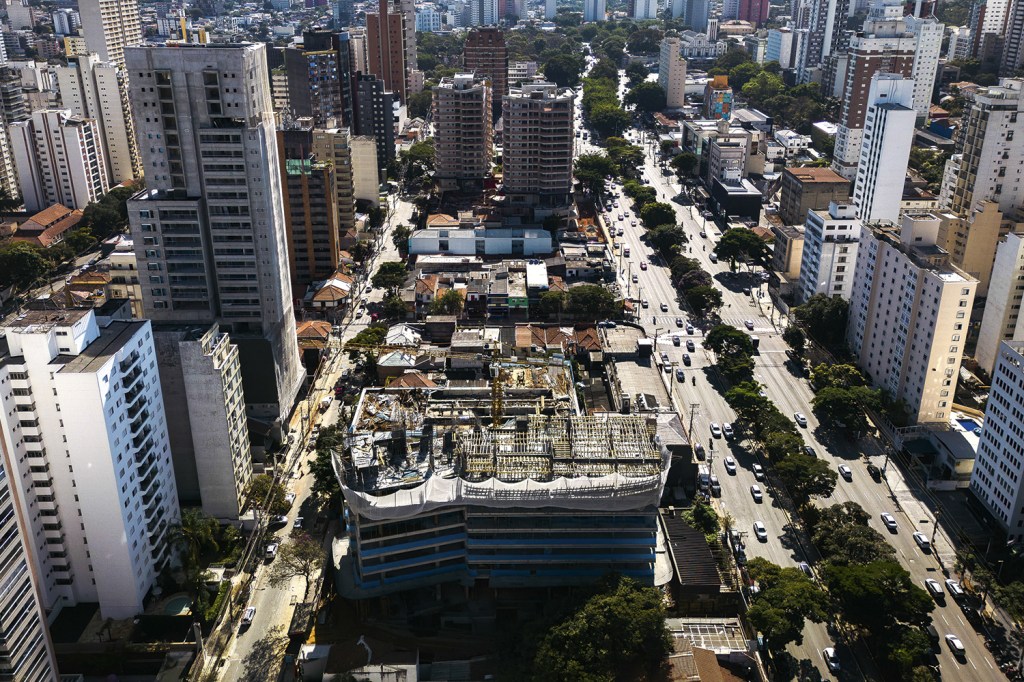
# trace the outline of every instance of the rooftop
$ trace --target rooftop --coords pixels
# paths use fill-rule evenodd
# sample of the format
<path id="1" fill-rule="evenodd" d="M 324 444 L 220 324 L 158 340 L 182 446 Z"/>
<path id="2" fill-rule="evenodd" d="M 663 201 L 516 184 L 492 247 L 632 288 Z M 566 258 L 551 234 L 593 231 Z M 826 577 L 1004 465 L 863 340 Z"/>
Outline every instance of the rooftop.
<path id="1" fill-rule="evenodd" d="M 51 363 L 63 365 L 59 371 L 64 374 L 71 373 L 94 373 L 102 368 L 127 344 L 132 341 L 140 329 L 149 323 L 147 321 L 126 322 L 119 321 L 111 323 L 100 331 L 100 335 L 96 338 L 79 354 L 75 356 L 60 355 Z"/>
<path id="2" fill-rule="evenodd" d="M 815 183 L 845 183 L 850 184 L 848 180 L 829 168 L 815 167 L 786 168 L 784 172 L 793 176 L 804 184 Z"/>

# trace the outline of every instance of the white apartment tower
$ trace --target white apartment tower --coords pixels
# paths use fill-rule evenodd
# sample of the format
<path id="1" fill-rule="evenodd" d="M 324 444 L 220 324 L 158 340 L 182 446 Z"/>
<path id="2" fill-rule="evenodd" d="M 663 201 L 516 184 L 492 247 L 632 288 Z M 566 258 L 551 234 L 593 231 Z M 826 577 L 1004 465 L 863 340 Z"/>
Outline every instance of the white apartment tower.
<path id="1" fill-rule="evenodd" d="M 30 311 L 0 325 L 0 401 L 0 434 L 11 470 L 12 491 L 29 536 L 35 540 L 30 552 L 47 612 L 82 602 L 99 602 L 102 618 L 124 619 L 142 613 L 144 600 L 172 554 L 167 531 L 180 518 L 151 323 L 100 317 L 92 307 L 57 311 Z"/>
<path id="2" fill-rule="evenodd" d="M 932 16 L 920 18 L 911 15 L 904 18 L 907 29 L 915 38 L 915 48 L 914 61 L 911 74 L 915 84 L 913 106 L 919 120 L 924 121 L 928 115 L 946 26 Z"/>
<path id="3" fill-rule="evenodd" d="M 856 207 L 830 201 L 829 209 L 825 211 L 809 210 L 804 229 L 804 241 L 796 297 L 800 304 L 817 294 L 824 294 L 849 301 L 855 276 L 854 271 L 857 261 L 857 253 L 863 225 L 856 215 Z"/>
<path id="4" fill-rule="evenodd" d="M 26 211 L 36 212 L 55 204 L 62 204 L 72 209 L 84 209 L 89 203 L 97 201 L 109 188 L 102 142 L 96 120 L 78 117 L 66 109 L 42 109 L 33 112 L 28 120 L 12 123 L 9 128 L 13 154 Z"/>
<path id="5" fill-rule="evenodd" d="M 999 344 L 983 426 L 969 487 L 1005 529 L 1008 541 L 1024 540 L 1024 477 L 1019 476 L 1024 464 L 1024 439 L 1020 435 L 1020 415 L 1024 410 L 1024 341 L 1006 341 Z"/>
<path id="6" fill-rule="evenodd" d="M 633 8 L 633 14 L 632 18 L 635 20 L 653 20 L 658 18 L 659 0 L 631 0 Z"/>
<path id="7" fill-rule="evenodd" d="M 908 214 L 903 216 L 901 226 L 869 225 L 864 227 L 859 248 L 850 308 L 847 341 L 859 367 L 868 375 L 873 384 L 906 403 L 911 421 L 919 423 L 948 421 L 952 405 L 978 281 L 950 264 L 948 254 L 936 244 L 942 219 L 930 214 Z"/>
<path id="8" fill-rule="evenodd" d="M 592 22 L 602 21 L 606 21 L 606 4 L 605 0 L 584 0 L 584 21 Z"/>
<path id="9" fill-rule="evenodd" d="M 41 594 L 38 587 L 39 577 L 30 556 L 30 548 L 26 541 L 28 527 L 25 519 L 21 516 L 11 489 L 12 480 L 7 471 L 14 470 L 4 441 L 0 438 L 0 453 L 3 457 L 0 469 L 0 535 L 0 582 L 4 587 L 0 597 L 0 630 L 3 642 L 0 646 L 0 659 L 8 679 L 29 682 L 51 682 L 57 678 L 57 669 L 47 627 L 47 617 L 41 605 Z"/>
<path id="10" fill-rule="evenodd" d="M 491 100 L 492 94 L 489 80 L 470 73 L 461 73 L 449 78 L 443 78 L 433 90 L 433 116 L 436 150 L 435 177 L 442 191 L 481 189 L 484 179 L 491 173 L 493 154 L 492 105 Z"/>
<path id="11" fill-rule="evenodd" d="M 96 119 L 103 147 L 108 184 L 114 186 L 141 176 L 141 170 L 130 105 L 128 98 L 127 72 L 113 64 L 100 62 L 96 53 L 69 58 L 68 65 L 55 67 L 58 89 L 63 107 L 68 108 L 75 116 Z"/>
<path id="12" fill-rule="evenodd" d="M 127 48 L 125 61 L 132 80 L 132 101 L 147 187 L 130 200 L 127 208 L 140 269 L 149 275 L 142 283 L 145 315 L 156 323 L 220 325 L 239 347 L 248 415 L 275 422 L 289 413 L 302 381 L 290 285 L 279 156 L 264 44 Z"/>
<path id="13" fill-rule="evenodd" d="M 670 109 L 682 108 L 685 104 L 685 94 L 687 62 L 681 55 L 681 40 L 677 37 L 671 36 L 663 39 L 661 43 L 658 77 L 659 84 L 665 90 L 667 98 L 666 107 Z"/>
<path id="14" fill-rule="evenodd" d="M 572 191 L 573 176 L 572 171 L 574 144 L 573 92 L 568 89 L 559 89 L 554 83 L 536 82 L 511 89 L 503 99 L 504 137 L 503 170 L 506 195 L 512 205 L 562 206 L 566 204 Z"/>
<path id="15" fill-rule="evenodd" d="M 997 248 L 975 353 L 975 360 L 987 373 L 992 374 L 997 361 L 1000 345 L 1003 341 L 1024 341 L 1024 318 L 1020 314 L 1021 306 L 1024 299 L 1024 234 L 1010 232 L 1000 243 Z"/>
<path id="16" fill-rule="evenodd" d="M 916 114 L 913 108 L 914 82 L 895 74 L 878 73 L 872 79 L 864 125 L 853 195 L 853 202 L 858 208 L 858 217 L 865 222 L 889 221 L 897 222 L 915 126 Z"/>
<path id="17" fill-rule="evenodd" d="M 545 0 L 545 10 L 544 15 L 546 20 L 553 20 L 557 13 L 557 0 Z"/>
<path id="18" fill-rule="evenodd" d="M 97 53 L 101 61 L 121 66 L 125 64 L 124 48 L 141 45 L 143 38 L 139 8 L 137 0 L 79 0 L 79 12 L 82 24 L 82 30 L 89 52 Z"/>

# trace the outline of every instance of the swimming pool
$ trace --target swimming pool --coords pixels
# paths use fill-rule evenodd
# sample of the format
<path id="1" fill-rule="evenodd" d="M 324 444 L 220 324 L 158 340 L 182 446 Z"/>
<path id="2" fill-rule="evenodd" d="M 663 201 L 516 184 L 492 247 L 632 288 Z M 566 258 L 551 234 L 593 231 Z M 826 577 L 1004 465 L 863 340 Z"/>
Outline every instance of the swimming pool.
<path id="1" fill-rule="evenodd" d="M 165 605 L 164 612 L 167 615 L 187 615 L 190 611 L 192 600 L 190 596 L 186 594 L 170 598 Z"/>
<path id="2" fill-rule="evenodd" d="M 966 431 L 971 434 L 974 430 L 980 428 L 981 425 L 975 420 L 970 418 L 957 418 L 956 420 L 959 425 Z"/>

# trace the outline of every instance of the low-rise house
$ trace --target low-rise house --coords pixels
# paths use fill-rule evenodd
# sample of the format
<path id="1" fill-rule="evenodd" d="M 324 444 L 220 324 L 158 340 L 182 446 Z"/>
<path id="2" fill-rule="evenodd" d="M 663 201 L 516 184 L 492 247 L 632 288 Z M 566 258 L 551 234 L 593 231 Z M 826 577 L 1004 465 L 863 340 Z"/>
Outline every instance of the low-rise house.
<path id="1" fill-rule="evenodd" d="M 11 239 L 15 241 L 26 242 L 46 248 L 50 247 L 63 241 L 67 233 L 77 227 L 83 219 L 83 211 L 79 209 L 72 210 L 61 204 L 54 204 L 32 216 L 18 227 Z"/>

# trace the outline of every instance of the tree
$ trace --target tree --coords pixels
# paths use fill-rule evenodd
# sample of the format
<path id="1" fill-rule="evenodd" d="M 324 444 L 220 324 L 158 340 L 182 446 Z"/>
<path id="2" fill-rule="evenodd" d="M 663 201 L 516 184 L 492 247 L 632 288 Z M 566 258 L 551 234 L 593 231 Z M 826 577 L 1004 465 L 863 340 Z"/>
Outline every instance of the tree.
<path id="1" fill-rule="evenodd" d="M 331 425 L 320 431 L 316 441 L 316 454 L 314 459 L 310 464 L 310 471 L 314 478 L 311 490 L 312 494 L 329 499 L 335 498 L 340 492 L 340 485 L 332 463 L 333 451 L 342 447 L 344 443 L 344 432 L 336 425 Z"/>
<path id="2" fill-rule="evenodd" d="M 628 128 L 631 122 L 630 114 L 615 104 L 603 103 L 594 107 L 590 116 L 591 124 L 600 135 L 604 137 L 619 135 Z"/>
<path id="3" fill-rule="evenodd" d="M 782 461 L 790 456 L 801 452 L 804 445 L 803 439 L 796 433 L 784 431 L 773 431 L 764 436 L 764 441 L 763 445 L 766 455 L 771 462 L 778 462 Z"/>
<path id="4" fill-rule="evenodd" d="M 651 229 L 659 225 L 676 223 L 676 214 L 674 208 L 669 204 L 662 202 L 654 202 L 646 205 L 641 209 L 640 214 L 641 220 L 645 227 Z"/>
<path id="5" fill-rule="evenodd" d="M 828 348 L 840 348 L 844 346 L 849 304 L 842 298 L 828 296 L 824 294 L 816 294 L 806 301 L 803 305 L 795 307 L 792 312 L 797 320 L 818 343 Z"/>
<path id="6" fill-rule="evenodd" d="M 674 224 L 663 224 L 651 230 L 647 235 L 649 243 L 654 247 L 668 260 L 673 256 L 677 254 L 680 246 L 687 240 L 681 228 Z"/>
<path id="7" fill-rule="evenodd" d="M 672 259 L 670 266 L 673 280 L 678 280 L 688 273 L 692 271 L 702 270 L 700 262 L 696 259 L 680 255 Z"/>
<path id="8" fill-rule="evenodd" d="M 746 428 L 755 429 L 765 416 L 773 410 L 777 409 L 771 401 L 761 396 L 759 392 L 760 388 L 755 382 L 741 382 L 727 390 L 724 397 L 729 405 L 737 414 L 737 422 Z"/>
<path id="9" fill-rule="evenodd" d="M 460 291 L 453 289 L 449 289 L 443 293 L 432 301 L 430 307 L 430 314 L 435 315 L 460 315 L 464 307 L 465 299 Z"/>
<path id="10" fill-rule="evenodd" d="M 762 71 L 742 85 L 742 92 L 745 98 L 754 103 L 761 104 L 781 94 L 785 91 L 785 85 L 782 79 L 777 75 L 769 73 L 766 71 Z"/>
<path id="11" fill-rule="evenodd" d="M 865 410 L 878 408 L 881 404 L 880 391 L 863 386 L 856 386 L 851 388 L 828 387 L 818 391 L 812 401 L 814 412 L 822 423 L 832 427 L 845 429 L 849 433 L 857 433 L 866 431 L 868 425 Z"/>
<path id="12" fill-rule="evenodd" d="M 593 680 L 635 679 L 642 670 L 650 675 L 659 668 L 671 648 L 671 642 L 665 624 L 665 614 L 661 592 L 653 588 L 645 587 L 627 577 L 615 576 L 607 579 L 601 590 L 587 601 L 575 612 L 542 634 L 533 659 L 533 679 L 543 682 L 560 682 L 566 680 Z"/>
<path id="13" fill-rule="evenodd" d="M 713 68 L 719 69 L 727 73 L 736 66 L 745 62 L 751 61 L 750 55 L 742 48 L 734 45 L 730 47 L 726 53 L 717 58 Z"/>
<path id="14" fill-rule="evenodd" d="M 602 192 L 606 176 L 617 174 L 617 169 L 613 161 L 607 156 L 603 154 L 582 154 L 576 160 L 574 166 L 574 174 L 577 180 L 589 191 L 595 195 Z"/>
<path id="15" fill-rule="evenodd" d="M 737 262 L 753 262 L 759 264 L 766 264 L 770 257 L 770 250 L 767 243 L 759 236 L 751 230 L 744 228 L 734 228 L 726 231 L 715 247 L 715 253 L 719 259 L 728 259 L 734 270 Z"/>
<path id="16" fill-rule="evenodd" d="M 289 506 L 284 500 L 286 493 L 282 485 L 266 474 L 257 474 L 252 477 L 246 489 L 245 494 L 248 508 L 263 511 L 271 515 L 281 515 L 288 511 Z"/>
<path id="17" fill-rule="evenodd" d="M 935 605 L 930 596 L 914 583 L 910 574 L 897 563 L 890 561 L 875 561 L 868 564 L 826 565 L 824 571 L 825 581 L 830 592 L 847 622 L 865 629 L 870 633 L 879 635 L 894 623 L 925 625 Z"/>
<path id="18" fill-rule="evenodd" d="M 395 247 L 399 252 L 401 254 L 407 252 L 408 248 L 408 240 L 412 233 L 412 229 L 402 223 L 394 227 L 392 231 L 391 240 Z"/>
<path id="19" fill-rule="evenodd" d="M 697 286 L 687 290 L 684 295 L 687 304 L 696 315 L 702 317 L 712 312 L 721 308 L 723 304 L 723 297 L 720 290 L 711 286 Z"/>
<path id="20" fill-rule="evenodd" d="M 649 69 L 642 62 L 630 62 L 625 69 L 625 74 L 629 86 L 632 87 L 645 81 L 650 73 Z"/>
<path id="21" fill-rule="evenodd" d="M 390 261 L 381 264 L 371 280 L 374 287 L 379 287 L 387 290 L 392 293 L 397 291 L 405 283 L 407 276 L 407 272 L 404 263 L 397 261 Z"/>
<path id="22" fill-rule="evenodd" d="M 290 583 L 293 578 L 302 577 L 304 581 L 304 588 L 302 594 L 302 602 L 306 597 L 309 586 L 310 575 L 324 566 L 326 553 L 321 543 L 306 533 L 300 533 L 295 535 L 280 548 L 268 577 L 268 581 L 272 587 L 281 587 Z"/>
<path id="23" fill-rule="evenodd" d="M 653 188 L 642 184 L 635 180 L 627 180 L 623 186 L 623 193 L 634 201 L 634 208 L 638 212 L 646 205 L 657 201 L 657 191 Z"/>
<path id="24" fill-rule="evenodd" d="M 620 307 L 612 293 L 600 285 L 583 284 L 569 288 L 567 310 L 579 319 L 592 320 L 599 320 L 617 317 L 621 311 Z"/>
<path id="25" fill-rule="evenodd" d="M 567 52 L 563 52 L 553 56 L 544 63 L 543 70 L 544 75 L 547 80 L 555 83 L 560 87 L 574 87 L 579 84 L 584 64 L 579 56 Z"/>
<path id="26" fill-rule="evenodd" d="M 738 64 L 730 69 L 728 76 L 730 85 L 734 91 L 742 91 L 745 85 L 760 73 L 761 68 L 757 63 L 750 61 Z"/>
<path id="27" fill-rule="evenodd" d="M 554 290 L 550 290 L 541 294 L 538 306 L 538 312 L 548 317 L 555 316 L 561 316 L 569 304 L 569 295 L 565 292 Z"/>
<path id="28" fill-rule="evenodd" d="M 806 338 L 802 330 L 796 325 L 790 325 L 783 331 L 782 338 L 798 356 L 804 353 L 806 342 Z"/>
<path id="29" fill-rule="evenodd" d="M 386 218 L 386 211 L 382 208 L 378 206 L 373 206 L 368 210 L 367 217 L 368 226 L 372 230 L 378 230 L 384 225 Z"/>
<path id="30" fill-rule="evenodd" d="M 718 516 L 713 507 L 708 503 L 704 502 L 702 498 L 697 497 L 692 506 L 686 513 L 686 518 L 695 529 L 701 531 L 705 536 L 714 535 L 719 531 L 719 521 Z"/>
<path id="31" fill-rule="evenodd" d="M 17 242 L 0 248 L 0 284 L 5 286 L 13 284 L 20 289 L 26 288 L 42 278 L 49 272 L 53 264 L 40 248 L 26 242 Z"/>
<path id="32" fill-rule="evenodd" d="M 710 274 L 703 270 L 693 270 L 684 274 L 678 281 L 679 287 L 685 291 L 698 287 L 712 287 L 713 283 L 713 279 Z"/>
<path id="33" fill-rule="evenodd" d="M 747 568 L 750 577 L 759 583 L 760 591 L 747 613 L 748 620 L 763 636 L 767 647 L 772 651 L 781 652 L 790 643 L 802 643 L 802 633 L 806 620 L 821 624 L 827 616 L 825 595 L 815 583 L 797 568 L 783 568 L 760 557 L 755 557 L 749 561 Z"/>
<path id="34" fill-rule="evenodd" d="M 829 497 L 834 490 L 839 475 L 825 461 L 800 452 L 791 454 L 775 464 L 776 472 L 785 485 L 790 495 L 798 505 L 807 504 L 812 496 Z"/>
<path id="35" fill-rule="evenodd" d="M 684 180 L 693 176 L 694 171 L 699 167 L 699 160 L 697 156 L 691 152 L 682 152 L 674 157 L 670 163 L 680 180 Z"/>
<path id="36" fill-rule="evenodd" d="M 705 336 L 704 347 L 714 352 L 716 356 L 737 355 L 752 356 L 754 351 L 753 343 L 748 335 L 735 327 L 725 324 L 719 324 L 712 328 Z"/>
<path id="37" fill-rule="evenodd" d="M 393 294 L 388 296 L 381 302 L 381 315 L 386 319 L 401 319 L 406 317 L 409 311 L 403 299 L 398 294 Z"/>
<path id="38" fill-rule="evenodd" d="M 827 531 L 817 531 L 813 537 L 815 546 L 826 560 L 835 565 L 866 564 L 876 560 L 896 561 L 896 551 L 878 531 L 866 525 L 846 524 Z"/>
<path id="39" fill-rule="evenodd" d="M 72 231 L 65 237 L 64 242 L 75 254 L 82 253 L 96 245 L 97 241 L 89 228 L 85 227 Z"/>
<path id="40" fill-rule="evenodd" d="M 894 679 L 916 679 L 913 672 L 915 663 L 931 653 L 932 646 L 927 634 L 921 627 L 902 624 L 895 624 L 886 630 L 883 636 L 877 638 L 884 652 L 885 659 L 896 674 Z M 923 678 L 934 680 L 930 670 L 926 667 L 921 666 L 930 677 Z"/>
<path id="41" fill-rule="evenodd" d="M 426 118 L 430 112 L 433 98 L 431 89 L 425 89 L 418 93 L 408 96 L 407 101 L 407 110 L 410 117 Z"/>
<path id="42" fill-rule="evenodd" d="M 87 205 L 83 212 L 82 224 L 90 228 L 94 235 L 101 239 L 105 238 L 121 230 L 124 225 L 124 220 L 117 210 L 107 203 L 94 202 Z"/>
<path id="43" fill-rule="evenodd" d="M 847 388 L 857 386 L 863 386 L 865 383 L 863 374 L 856 366 L 849 364 L 838 364 L 820 363 L 812 369 L 810 380 L 816 389 L 833 388 Z"/>
<path id="44" fill-rule="evenodd" d="M 659 52 L 661 40 L 665 37 L 663 32 L 654 28 L 642 28 L 633 32 L 628 38 L 627 43 L 629 50 L 631 54 L 642 54 Z"/>
<path id="45" fill-rule="evenodd" d="M 656 82 L 644 81 L 630 89 L 626 96 L 625 100 L 626 104 L 635 105 L 638 110 L 651 113 L 664 110 L 666 103 L 666 94 L 664 88 Z"/>
<path id="46" fill-rule="evenodd" d="M 1024 620 L 1024 582 L 1016 580 L 1004 586 L 994 585 L 993 596 L 994 600 L 1001 605 L 1012 618 L 1018 623 Z"/>
<path id="47" fill-rule="evenodd" d="M 183 551 L 186 572 L 191 573 L 199 569 L 201 556 L 206 552 L 218 550 L 217 535 L 219 525 L 216 519 L 208 516 L 199 508 L 182 508 L 180 523 L 172 527 L 169 537 L 171 542 Z"/>
<path id="48" fill-rule="evenodd" d="M 616 64 L 620 63 L 625 55 L 625 50 L 626 44 L 625 40 L 618 36 L 613 35 L 601 42 L 599 47 L 607 57 L 611 61 Z M 615 76 L 617 79 L 617 71 Z"/>
<path id="49" fill-rule="evenodd" d="M 388 329 L 386 325 L 382 324 L 373 324 L 362 330 L 351 339 L 350 343 L 355 345 L 372 346 L 380 345 L 384 343 Z"/>

